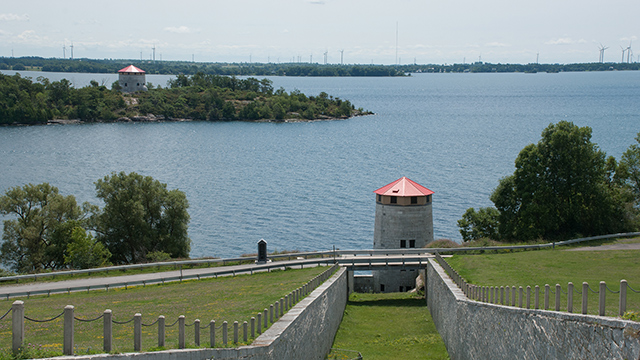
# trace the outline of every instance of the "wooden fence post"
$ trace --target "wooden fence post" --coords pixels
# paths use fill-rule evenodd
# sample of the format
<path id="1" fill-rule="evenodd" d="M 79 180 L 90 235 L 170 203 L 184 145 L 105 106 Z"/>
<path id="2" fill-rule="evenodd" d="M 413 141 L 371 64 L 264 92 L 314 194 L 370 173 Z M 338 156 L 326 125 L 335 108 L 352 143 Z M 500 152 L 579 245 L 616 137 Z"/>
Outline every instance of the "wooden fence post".
<path id="1" fill-rule="evenodd" d="M 158 318 L 158 347 L 164 347 L 165 345 L 165 334 L 166 336 L 165 329 L 165 316 L 161 315 Z"/>
<path id="2" fill-rule="evenodd" d="M 587 314 L 588 302 L 588 295 L 589 287 L 587 282 L 583 282 L 582 291 L 582 314 Z"/>
<path id="3" fill-rule="evenodd" d="M 200 346 L 200 320 L 198 319 L 197 318 L 194 322 L 194 341 L 196 346 Z"/>
<path id="4" fill-rule="evenodd" d="M 572 282 L 569 282 L 568 284 L 567 297 L 567 312 L 572 313 L 573 311 L 573 298 L 574 286 Z"/>
<path id="5" fill-rule="evenodd" d="M 185 317 L 184 315 L 180 315 L 178 319 L 178 324 L 179 334 L 178 345 L 179 349 L 184 349 L 186 344 L 185 335 Z"/>
<path id="6" fill-rule="evenodd" d="M 622 317 L 626 311 L 627 289 L 627 281 L 623 279 L 623 280 L 620 281 L 620 285 L 619 304 L 619 316 Z"/>
<path id="7" fill-rule="evenodd" d="M 103 349 L 105 353 L 110 353 L 112 350 L 112 310 L 108 309 L 104 311 L 103 322 Z"/>
<path id="8" fill-rule="evenodd" d="M 64 330 L 63 353 L 65 355 L 73 355 L 74 351 L 74 305 L 67 305 L 64 309 Z"/>
<path id="9" fill-rule="evenodd" d="M 24 341 L 24 302 L 20 300 L 16 300 L 12 305 L 12 349 L 14 354 L 18 354 L 22 345 Z"/>
<path id="10" fill-rule="evenodd" d="M 139 352 L 141 351 L 141 332 L 142 316 L 139 312 L 134 315 L 134 351 Z"/>
<path id="11" fill-rule="evenodd" d="M 210 346 L 211 348 L 215 348 L 215 320 L 211 320 L 210 323 L 209 327 L 210 331 Z"/>
<path id="12" fill-rule="evenodd" d="M 601 316 L 605 316 L 606 288 L 606 283 L 603 281 L 600 282 L 599 291 L 599 315 Z"/>

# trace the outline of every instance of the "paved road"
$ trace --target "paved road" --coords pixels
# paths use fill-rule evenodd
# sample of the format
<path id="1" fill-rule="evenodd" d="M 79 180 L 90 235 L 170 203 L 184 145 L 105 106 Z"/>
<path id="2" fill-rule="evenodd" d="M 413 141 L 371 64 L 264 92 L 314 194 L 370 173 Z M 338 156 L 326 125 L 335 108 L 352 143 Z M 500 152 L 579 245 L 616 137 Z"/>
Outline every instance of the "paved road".
<path id="1" fill-rule="evenodd" d="M 13 297 L 13 294 L 40 293 L 48 291 L 52 293 L 66 292 L 68 288 L 72 291 L 88 290 L 87 288 L 103 289 L 107 286 L 112 287 L 123 287 L 127 283 L 131 285 L 142 285 L 142 282 L 151 283 L 158 283 L 164 281 L 161 279 L 167 279 L 167 281 L 179 281 L 180 277 L 188 278 L 197 278 L 198 274 L 204 277 L 227 276 L 232 276 L 236 272 L 241 273 L 250 272 L 253 268 L 256 271 L 268 271 L 260 268 L 254 264 L 239 265 L 166 271 L 162 272 L 106 277 L 87 277 L 83 278 L 80 274 L 74 279 L 59 281 L 54 281 L 30 282 L 0 286 L 0 298 Z M 277 264 L 278 267 L 295 266 L 302 266 L 306 267 L 317 266 L 316 260 L 293 260 L 291 261 L 283 261 L 271 263 L 273 265 Z"/>
<path id="2" fill-rule="evenodd" d="M 236 273 L 248 273 L 264 271 L 268 271 L 267 267 L 274 268 L 283 268 L 288 267 L 297 268 L 318 266 L 318 262 L 332 263 L 333 258 L 327 258 L 301 259 L 274 262 L 264 265 L 250 264 L 166 271 L 162 272 L 106 277 L 85 277 L 78 275 L 74 279 L 59 281 L 26 282 L 18 284 L 10 284 L 0 285 L 0 298 L 6 298 L 40 294 L 57 293 L 72 291 L 86 291 L 92 289 L 100 289 L 159 283 L 163 282 L 178 281 L 182 279 L 194 279 L 202 277 L 232 276 Z M 419 255 L 410 255 L 342 256 L 337 259 L 345 265 L 357 264 L 365 268 L 373 264 L 379 267 L 388 266 L 418 266 L 418 264 L 425 264 L 427 258 L 434 257 L 430 254 L 423 254 Z"/>

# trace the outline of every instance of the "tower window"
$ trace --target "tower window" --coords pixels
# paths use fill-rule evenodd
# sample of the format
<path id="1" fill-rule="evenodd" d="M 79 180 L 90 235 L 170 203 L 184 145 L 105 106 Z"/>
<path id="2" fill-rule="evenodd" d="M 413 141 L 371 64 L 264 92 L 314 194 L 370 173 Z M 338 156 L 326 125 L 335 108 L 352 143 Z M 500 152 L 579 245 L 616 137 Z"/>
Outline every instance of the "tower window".
<path id="1" fill-rule="evenodd" d="M 381 195 L 378 194 L 377 197 L 377 201 L 380 202 L 382 201 Z"/>
<path id="2" fill-rule="evenodd" d="M 400 240 L 400 248 L 406 248 L 406 240 Z"/>
<path id="3" fill-rule="evenodd" d="M 418 197 L 416 196 L 412 196 L 411 199 L 411 204 L 417 204 L 418 202 Z"/>
<path id="4" fill-rule="evenodd" d="M 391 196 L 390 199 L 390 203 L 395 204 L 397 203 L 397 197 L 395 196 Z"/>
<path id="5" fill-rule="evenodd" d="M 416 240 L 409 240 L 409 247 L 411 248 L 415 248 L 415 244 Z"/>

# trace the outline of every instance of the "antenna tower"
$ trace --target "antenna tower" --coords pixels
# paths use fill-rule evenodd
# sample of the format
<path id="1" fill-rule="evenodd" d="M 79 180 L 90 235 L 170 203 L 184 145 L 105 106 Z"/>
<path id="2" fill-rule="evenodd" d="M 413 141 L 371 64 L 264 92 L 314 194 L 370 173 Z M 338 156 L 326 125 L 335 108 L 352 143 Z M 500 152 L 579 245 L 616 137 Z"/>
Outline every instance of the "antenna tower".
<path id="1" fill-rule="evenodd" d="M 396 55 L 396 65 L 398 65 L 398 20 L 396 23 Z"/>

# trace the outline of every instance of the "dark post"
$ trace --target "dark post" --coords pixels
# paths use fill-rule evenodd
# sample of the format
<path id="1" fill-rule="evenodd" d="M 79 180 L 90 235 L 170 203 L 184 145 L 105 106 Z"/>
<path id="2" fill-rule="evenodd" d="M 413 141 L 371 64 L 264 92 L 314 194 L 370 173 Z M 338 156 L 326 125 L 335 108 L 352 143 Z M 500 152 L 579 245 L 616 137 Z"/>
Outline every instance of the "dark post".
<path id="1" fill-rule="evenodd" d="M 258 258 L 257 263 L 261 264 L 262 263 L 266 263 L 267 261 L 267 242 L 263 239 L 261 239 L 258 243 Z"/>

